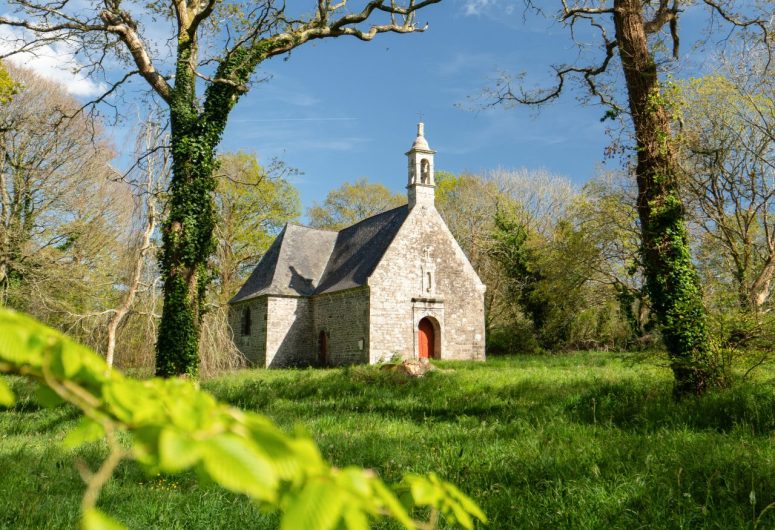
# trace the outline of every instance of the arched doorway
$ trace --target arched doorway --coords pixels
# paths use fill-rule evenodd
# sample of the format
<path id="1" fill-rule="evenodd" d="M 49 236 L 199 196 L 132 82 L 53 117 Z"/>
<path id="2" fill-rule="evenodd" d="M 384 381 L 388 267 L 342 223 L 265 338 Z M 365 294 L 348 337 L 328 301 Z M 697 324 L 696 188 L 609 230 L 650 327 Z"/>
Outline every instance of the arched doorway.
<path id="1" fill-rule="evenodd" d="M 430 318 L 426 317 L 421 319 L 418 326 L 418 350 L 420 359 L 437 358 L 437 346 L 436 342 L 438 339 L 434 324 Z"/>
<path id="2" fill-rule="evenodd" d="M 319 340 L 318 363 L 321 366 L 327 366 L 328 364 L 327 338 L 325 330 L 321 330 L 319 334 Z"/>

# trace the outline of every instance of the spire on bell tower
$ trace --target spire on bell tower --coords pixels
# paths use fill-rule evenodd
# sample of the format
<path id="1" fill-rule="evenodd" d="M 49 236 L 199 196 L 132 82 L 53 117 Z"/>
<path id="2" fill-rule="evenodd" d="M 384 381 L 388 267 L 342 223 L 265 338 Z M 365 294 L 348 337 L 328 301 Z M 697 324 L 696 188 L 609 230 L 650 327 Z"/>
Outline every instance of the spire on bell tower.
<path id="1" fill-rule="evenodd" d="M 417 136 L 411 148 L 406 154 L 408 158 L 408 197 L 410 210 L 416 205 L 427 206 L 433 206 L 435 182 L 434 169 L 434 152 L 430 147 L 424 136 L 424 123 L 420 122 L 417 128 Z"/>

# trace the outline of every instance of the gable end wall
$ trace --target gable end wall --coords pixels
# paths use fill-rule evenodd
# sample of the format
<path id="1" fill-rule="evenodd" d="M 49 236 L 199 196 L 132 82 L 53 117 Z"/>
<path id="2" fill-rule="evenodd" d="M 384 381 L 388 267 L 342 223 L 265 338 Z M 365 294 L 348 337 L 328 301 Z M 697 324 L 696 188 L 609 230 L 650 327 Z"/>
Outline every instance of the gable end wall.
<path id="1" fill-rule="evenodd" d="M 485 332 L 484 327 L 484 286 L 434 207 L 416 206 L 410 213 L 390 247 L 368 280 L 372 295 L 370 311 L 371 337 L 370 363 L 374 363 L 389 359 L 396 354 L 406 359 L 416 358 L 417 323 L 425 315 L 433 317 L 441 326 L 441 359 L 484 359 Z M 434 289 L 432 293 L 423 292 L 423 271 L 428 269 L 424 259 L 425 247 L 432 247 L 431 253 Z"/>

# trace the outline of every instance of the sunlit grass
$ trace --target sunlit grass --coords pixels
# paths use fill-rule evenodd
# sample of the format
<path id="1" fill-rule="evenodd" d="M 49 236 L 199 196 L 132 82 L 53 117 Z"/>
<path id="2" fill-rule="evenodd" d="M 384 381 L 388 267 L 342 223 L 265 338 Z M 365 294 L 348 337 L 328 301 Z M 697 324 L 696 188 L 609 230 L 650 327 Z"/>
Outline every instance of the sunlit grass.
<path id="1" fill-rule="evenodd" d="M 287 429 L 305 429 L 316 439 L 326 456 L 337 465 L 353 464 L 373 468 L 390 482 L 398 481 L 403 473 L 434 471 L 459 485 L 479 502 L 491 519 L 490 528 L 751 528 L 767 505 L 775 500 L 775 395 L 766 366 L 758 381 L 676 404 L 671 399 L 671 373 L 657 361 L 603 353 L 584 353 L 560 356 L 496 359 L 483 363 L 437 363 L 440 369 L 419 380 L 408 380 L 375 367 L 323 370 L 246 370 L 203 383 L 204 387 L 230 403 L 267 414 Z M 72 453 L 57 445 L 76 417 L 69 408 L 39 410 L 30 397 L 29 385 L 16 381 L 15 388 L 25 396 L 13 410 L 0 414 L 0 526 L 33 528 L 74 525 L 83 486 L 72 462 L 81 457 L 95 467 L 104 451 L 98 443 Z M 124 464 L 101 498 L 100 506 L 134 528 L 274 528 L 277 522 L 242 498 L 196 482 L 194 475 L 148 477 L 132 464 Z M 760 528 L 775 527 L 775 510 L 770 510 L 759 519 Z"/>

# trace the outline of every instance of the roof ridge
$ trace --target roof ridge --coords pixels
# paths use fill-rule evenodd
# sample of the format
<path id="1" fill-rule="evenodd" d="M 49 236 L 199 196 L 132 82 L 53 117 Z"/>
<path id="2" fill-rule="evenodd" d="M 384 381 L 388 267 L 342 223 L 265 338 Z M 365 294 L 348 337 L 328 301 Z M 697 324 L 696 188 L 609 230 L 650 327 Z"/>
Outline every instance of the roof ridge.
<path id="1" fill-rule="evenodd" d="M 403 204 L 395 207 L 378 213 L 370 216 L 361 220 L 338 231 L 340 233 L 345 230 L 348 230 L 361 224 L 365 222 L 373 219 L 379 216 L 386 215 L 386 214 L 395 212 L 397 210 L 408 206 L 408 202 Z"/>
<path id="2" fill-rule="evenodd" d="M 287 222 L 286 223 L 256 265 L 248 278 L 235 295 L 230 299 L 229 304 L 253 297 L 255 293 L 270 288 L 273 284 L 276 271 L 276 266 L 281 254 L 283 245 L 286 235 Z M 270 266 L 270 261 L 275 262 Z M 254 283 L 258 283 L 257 287 Z"/>
<path id="3" fill-rule="evenodd" d="M 330 229 L 314 227 L 307 225 L 294 221 L 286 221 L 286 225 L 291 225 L 312 230 L 314 230 L 326 232 L 338 233 L 340 231 Z"/>
<path id="4" fill-rule="evenodd" d="M 248 279 L 230 303 L 252 298 L 261 294 L 306 296 L 363 285 L 389 246 L 408 215 L 408 205 L 404 204 L 369 217 L 340 231 L 335 231 L 310 227 L 288 221 L 257 265 Z"/>

